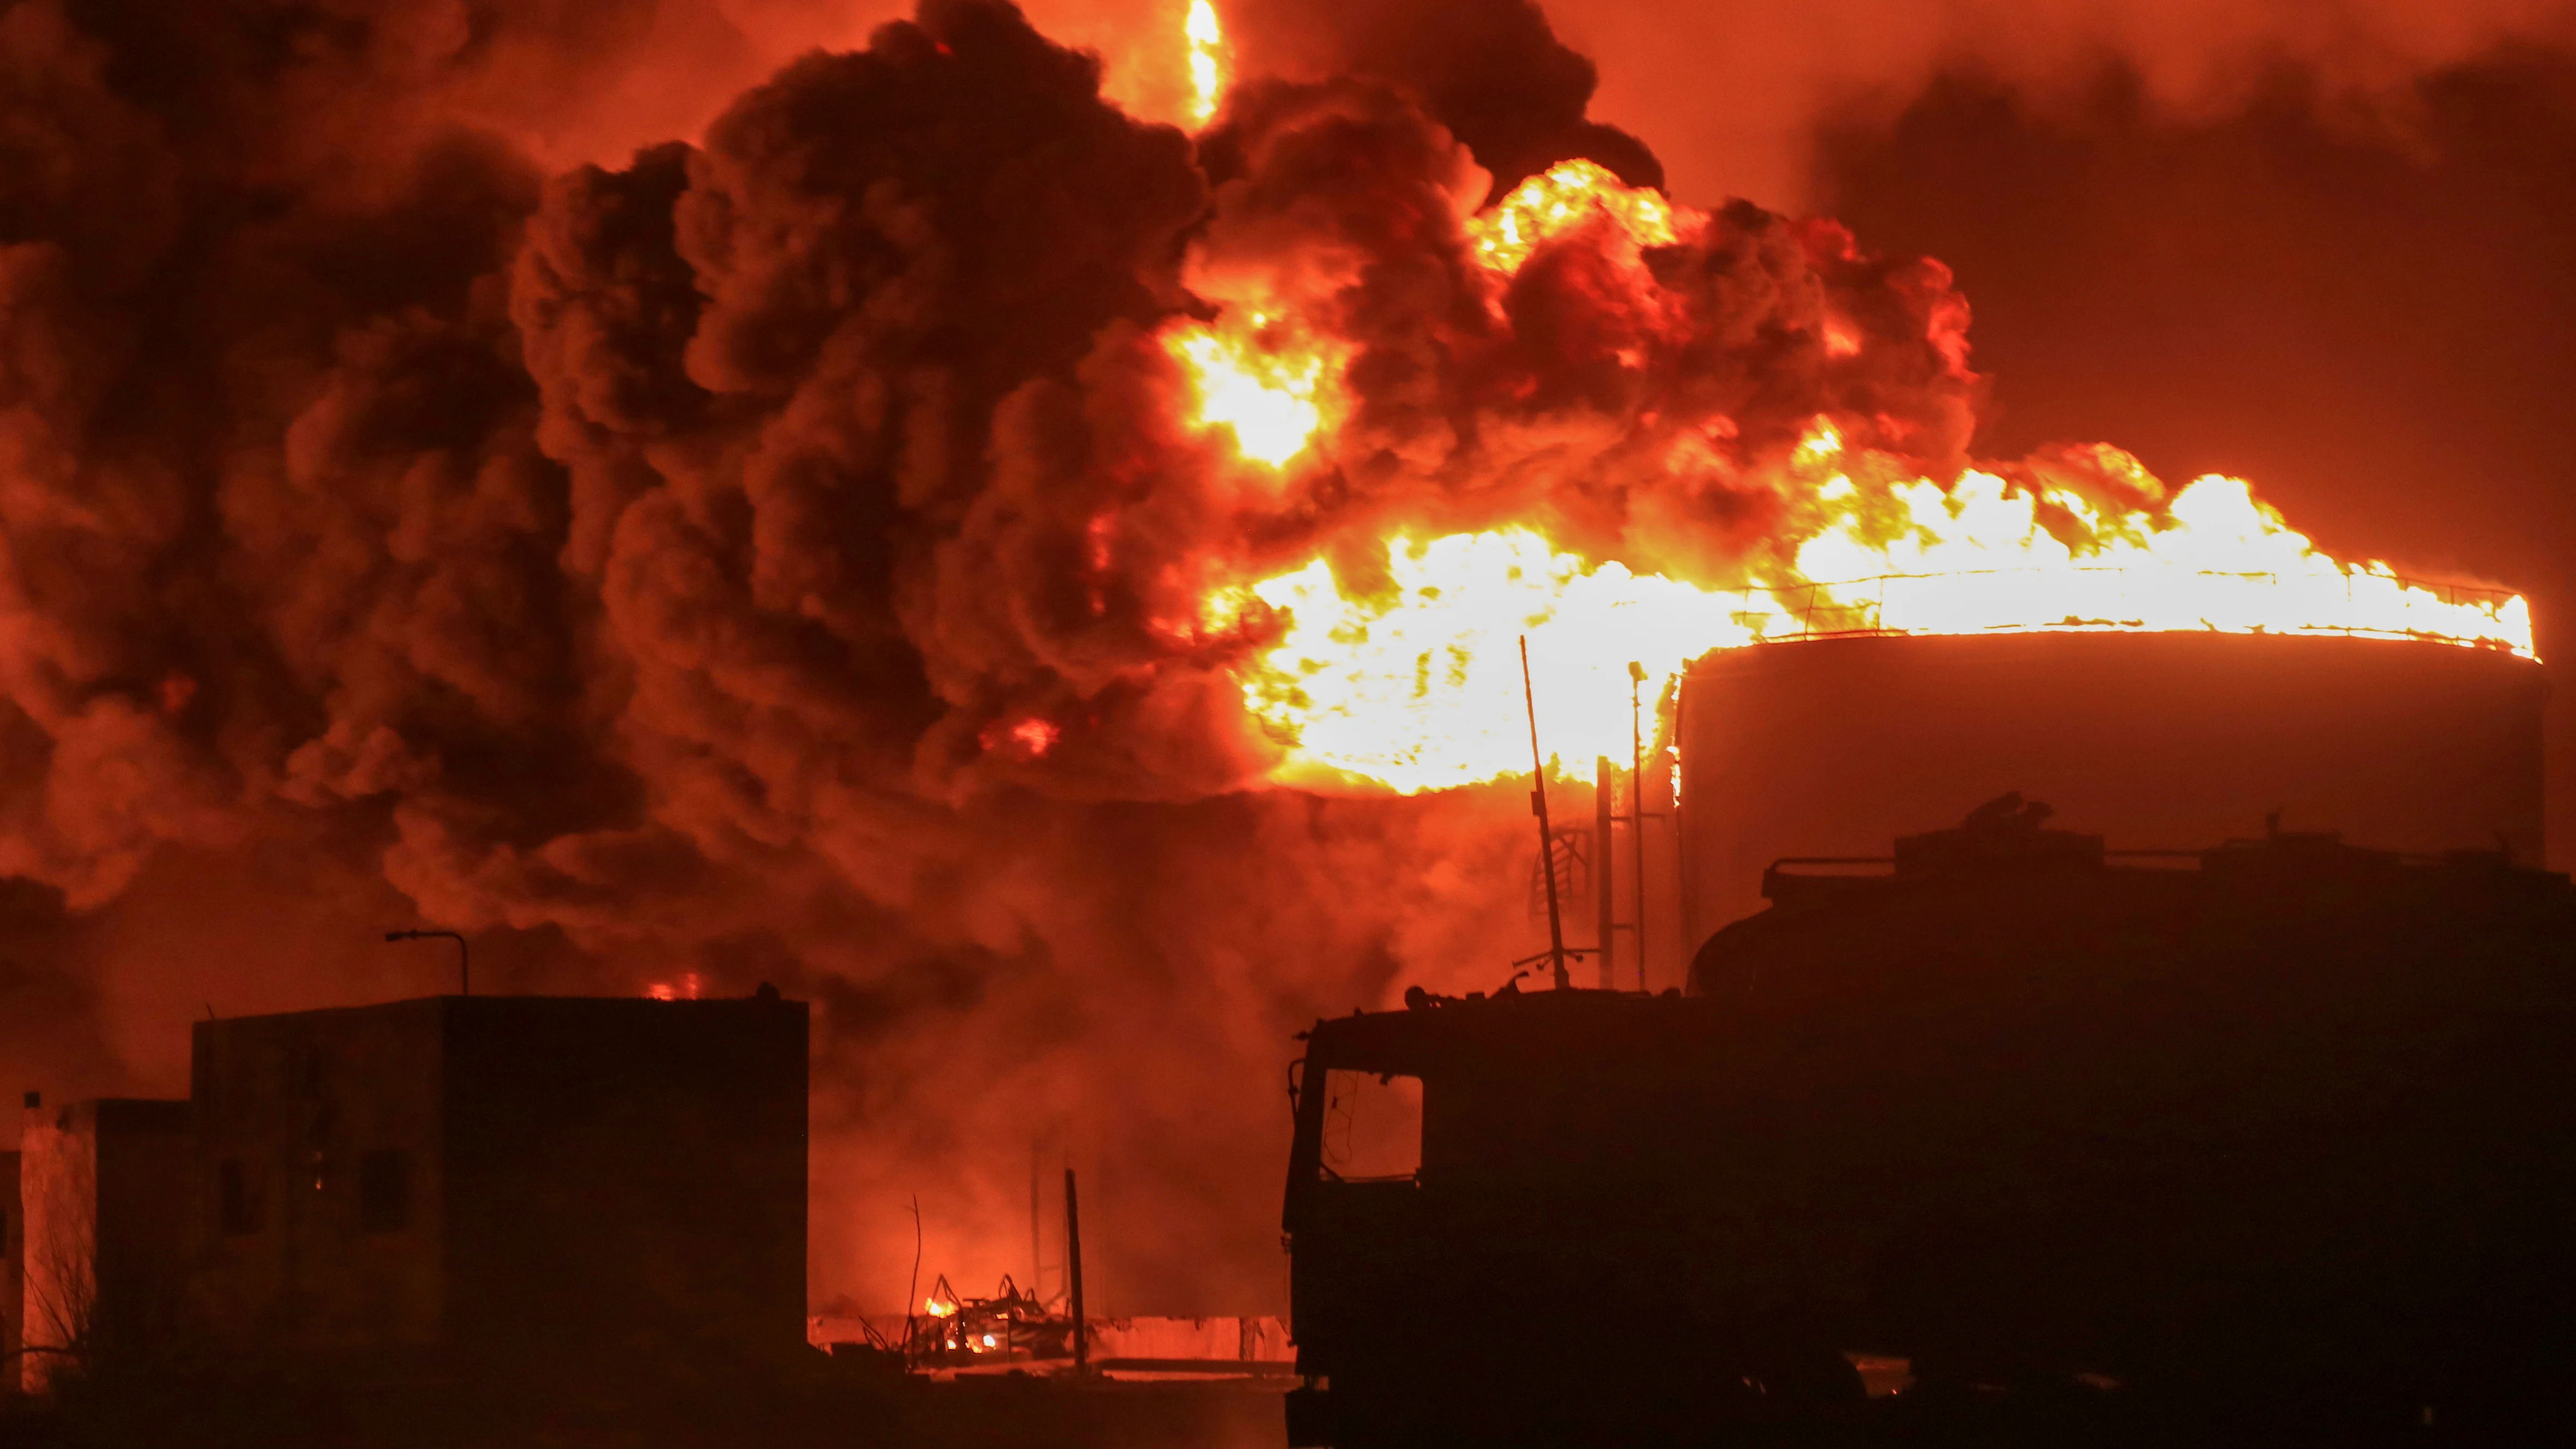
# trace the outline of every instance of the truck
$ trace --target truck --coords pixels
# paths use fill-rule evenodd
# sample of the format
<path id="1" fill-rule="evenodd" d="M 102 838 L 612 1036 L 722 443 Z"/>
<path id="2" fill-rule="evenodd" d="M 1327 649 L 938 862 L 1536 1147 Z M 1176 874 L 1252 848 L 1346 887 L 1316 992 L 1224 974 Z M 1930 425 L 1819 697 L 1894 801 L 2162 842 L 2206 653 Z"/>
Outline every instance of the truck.
<path id="1" fill-rule="evenodd" d="M 1316 1022 L 1291 1073 L 1295 1118 L 1284 1209 L 1299 1387 L 1288 1401 L 1292 1445 L 1688 1443 L 1754 1424 L 1866 1424 L 1960 1405 L 2081 1403 L 2216 1426 L 2283 1419 L 2410 1432 L 2429 1424 L 2521 1443 L 2570 1428 L 2555 1383 L 2576 1352 L 2576 894 L 2567 879 L 2482 850 L 2419 858 L 2285 831 L 2195 851 L 2108 851 L 2101 838 L 2045 828 L 2046 808 L 2008 795 L 1955 829 L 1902 838 L 1883 860 L 1779 861 L 1764 875 L 1765 909 L 1720 930 L 1695 954 L 1686 992 L 1534 991 L 1446 996 L 1408 990 L 1403 1007 Z M 1911 1386 L 1891 1400 L 1869 1400 L 1855 1366 L 1865 1355 L 1903 1361 Z"/>

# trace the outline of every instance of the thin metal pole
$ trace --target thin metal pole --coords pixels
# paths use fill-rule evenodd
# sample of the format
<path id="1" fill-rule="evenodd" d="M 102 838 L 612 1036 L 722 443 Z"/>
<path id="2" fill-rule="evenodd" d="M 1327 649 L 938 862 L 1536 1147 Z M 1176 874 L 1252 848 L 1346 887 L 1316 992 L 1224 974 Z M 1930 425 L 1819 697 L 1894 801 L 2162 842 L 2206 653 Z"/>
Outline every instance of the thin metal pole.
<path id="1" fill-rule="evenodd" d="M 1682 937 L 1676 948 L 1686 990 L 1696 936 L 1695 907 L 1697 885 L 1692 873 L 1690 839 L 1686 826 L 1684 789 L 1679 778 L 1688 758 L 1682 758 L 1675 765 L 1669 806 L 1676 863 L 1677 911 Z M 1677 748 L 1688 740 L 1685 730 L 1688 669 L 1675 684 L 1674 742 Z"/>
<path id="2" fill-rule="evenodd" d="M 1612 764 L 1608 756 L 1596 757 L 1596 846 L 1593 863 L 1595 877 L 1599 948 L 1598 985 L 1603 991 L 1614 989 L 1615 923 L 1614 868 L 1615 783 Z"/>
<path id="3" fill-rule="evenodd" d="M 1643 757 L 1639 699 L 1639 690 L 1646 677 L 1641 662 L 1631 661 L 1632 769 L 1630 779 L 1634 909 L 1633 939 L 1637 957 L 1638 986 L 1642 992 L 1646 989 L 1645 839 L 1642 826 Z"/>
<path id="4" fill-rule="evenodd" d="M 903 1352 L 909 1364 L 915 1348 L 915 1316 L 920 1305 L 917 1293 L 918 1273 L 922 1258 L 922 1226 L 917 1193 L 911 1195 L 910 1211 L 916 1227 L 916 1252 L 906 1298 L 907 1318 Z"/>
<path id="5" fill-rule="evenodd" d="M 1554 988 L 1564 990 L 1570 986 L 1563 940 L 1560 903 L 1556 883 L 1555 864 L 1546 797 L 1544 769 L 1535 717 L 1534 697 L 1525 634 L 1519 640 L 1533 759 L 1533 809 L 1538 821 L 1541 845 L 1540 866 L 1544 882 L 1549 924 Z"/>
<path id="6" fill-rule="evenodd" d="M 1065 1188 L 1067 1239 L 1066 1243 L 1075 1374 L 1080 1377 L 1088 1374 L 1088 1327 L 1086 1318 L 1077 1189 L 1074 1170 L 1068 1167 L 1065 1171 Z"/>

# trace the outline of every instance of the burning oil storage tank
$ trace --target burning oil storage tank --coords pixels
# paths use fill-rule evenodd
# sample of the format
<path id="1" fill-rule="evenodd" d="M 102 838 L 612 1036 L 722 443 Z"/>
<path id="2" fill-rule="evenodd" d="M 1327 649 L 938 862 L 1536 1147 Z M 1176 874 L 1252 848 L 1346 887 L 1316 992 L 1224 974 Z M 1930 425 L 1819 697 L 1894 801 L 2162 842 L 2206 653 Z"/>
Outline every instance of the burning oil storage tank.
<path id="1" fill-rule="evenodd" d="M 1679 696 L 1682 904 L 1690 943 L 1760 908 L 1763 871 L 1778 858 L 1878 857 L 1892 838 L 1956 820 L 1970 807 L 2011 789 L 2064 807 L 2063 825 L 2131 847 L 2197 848 L 2260 834 L 2275 810 L 2291 829 L 2340 831 L 2352 843 L 2408 852 L 2503 848 L 2524 864 L 2543 861 L 2542 720 L 2546 689 L 2541 665 L 2506 649 L 2389 638 L 2102 631 L 1807 638 L 1710 653 L 1686 673 Z"/>

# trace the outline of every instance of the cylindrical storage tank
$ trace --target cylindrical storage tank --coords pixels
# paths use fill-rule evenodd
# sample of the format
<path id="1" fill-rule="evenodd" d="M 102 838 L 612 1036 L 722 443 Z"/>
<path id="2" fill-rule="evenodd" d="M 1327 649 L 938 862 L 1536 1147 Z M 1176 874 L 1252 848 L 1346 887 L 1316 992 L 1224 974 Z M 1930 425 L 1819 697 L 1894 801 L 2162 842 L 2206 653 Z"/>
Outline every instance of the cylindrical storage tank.
<path id="1" fill-rule="evenodd" d="M 1709 654 L 1686 674 L 1678 700 L 1684 936 L 1693 948 L 1719 927 L 1761 908 L 1761 875 L 1779 857 L 1885 857 L 1895 836 L 1956 825 L 1970 808 L 2011 789 L 2056 807 L 2055 826 L 2104 836 L 2111 848 L 2198 848 L 2263 832 L 2267 813 L 2281 811 L 2285 830 L 2339 830 L 2351 843 L 2408 852 L 2504 846 L 2523 863 L 2543 861 L 2542 718 L 2546 689 L 2540 664 L 2502 651 L 2429 642 L 2341 637 L 2109 632 L 1828 638 L 1766 644 Z"/>

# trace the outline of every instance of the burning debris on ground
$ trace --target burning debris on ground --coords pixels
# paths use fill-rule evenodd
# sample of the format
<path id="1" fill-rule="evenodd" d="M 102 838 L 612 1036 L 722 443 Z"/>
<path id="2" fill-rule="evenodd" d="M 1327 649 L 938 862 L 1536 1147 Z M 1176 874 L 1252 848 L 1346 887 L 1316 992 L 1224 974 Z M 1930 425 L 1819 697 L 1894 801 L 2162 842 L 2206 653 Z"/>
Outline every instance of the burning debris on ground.
<path id="1" fill-rule="evenodd" d="M 1074 1325 L 1071 1317 L 1054 1313 L 1005 1277 L 994 1297 L 962 1298 L 941 1275 L 898 1350 L 914 1365 L 946 1367 L 987 1362 L 1009 1363 L 1059 1359 L 1069 1365 L 1074 1361 Z"/>
<path id="2" fill-rule="evenodd" d="M 485 1260 L 424 1266 L 379 1240 L 261 1258 L 305 1163 L 275 1109 L 322 1068 L 198 1079 L 260 1020 L 418 995 L 443 961 L 365 949 L 394 922 L 456 937 L 492 998 L 733 1009 L 769 980 L 813 1007 L 800 1232 L 734 1231 L 769 1299 L 794 1241 L 809 1343 L 864 1343 L 948 1373 L 979 1359 L 1196 1361 L 1274 1365 L 1292 1293 L 1269 1215 L 1292 1128 L 1277 1100 L 1282 1042 L 1319 1016 L 1492 992 L 1509 974 L 1677 992 L 1784 856 L 1856 860 L 2006 788 L 2061 801 L 2078 833 L 2192 851 L 2274 815 L 2381 851 L 2546 865 L 2544 615 L 2492 579 L 2571 533 L 2480 450 L 2547 409 L 2576 366 L 2473 367 L 2405 297 L 2470 286 L 2468 252 L 2387 209 L 2284 238 L 2249 205 L 2246 249 L 2296 259 L 2296 296 L 2356 246 L 2409 328 L 2340 347 L 2389 374 L 2322 430 L 2370 436 L 2393 413 L 2442 413 L 2443 465 L 2347 488 L 2300 465 L 2326 442 L 2284 425 L 2268 454 L 2103 436 L 2068 416 L 2196 374 L 2108 329 L 2066 343 L 2118 378 L 2030 426 L 1972 344 L 1970 293 L 2022 283 L 1910 250 L 1926 182 L 1992 126 L 2044 171 L 2047 133 L 2093 125 L 2144 196 L 2164 152 L 2267 123 L 2247 152 L 2386 156 L 2447 180 L 2442 216 L 2558 214 L 2565 67 L 2491 45 L 2566 45 L 2556 20 L 2370 0 L 2337 35 L 2032 5 L 2029 28 L 1857 11 L 1826 22 L 1853 87 L 1984 57 L 1994 70 L 1887 120 L 1814 74 L 1814 37 L 1723 6 L 1748 39 L 1698 56 L 1705 9 L 1473 0 L 934 0 L 860 17 L 821 0 L 344 0 L 151 6 L 0 2 L 0 1064 L 51 1093 L 14 1174 L 45 1197 L 87 1161 L 93 1231 L 139 1201 L 187 1221 L 111 1233 L 198 1256 L 95 1284 L 97 1304 L 190 1275 L 229 1327 L 309 1346 L 502 1301 L 500 1262 L 609 1252 L 515 1198 Z M 477 1202 L 465 1164 L 497 1139 L 400 1132 L 389 1086 L 378 1140 L 314 1168 L 352 1203 Z M 1730 196 L 1698 118 L 1759 104 L 1770 136 L 1814 131 L 1819 191 L 1891 226 L 1855 231 L 1782 184 Z M 1036 1144 L 1083 1168 L 1092 1301 L 1020 1235 L 1020 1161 Z M 365 1051 L 417 1096 L 503 1007 L 463 996 Z M 2139 67 L 2124 113 L 2050 112 L 2035 70 L 2107 38 Z M 2215 121 L 2156 111 L 2244 44 L 2288 77 Z M 170 1194 L 122 1190 L 120 1161 L 186 1113 L 197 1153 Z M 1636 108 L 1674 58 L 1779 74 L 1666 109 Z M 2099 263 L 2030 223 L 2001 254 L 2041 281 Z M 2089 247 L 2166 256 L 2164 220 L 2084 215 Z M 2498 279 L 2553 317 L 2569 291 L 2554 243 Z M 2478 371 L 2487 395 L 2422 407 L 2406 370 Z M 50 1272 L 33 1261 L 0 1324 L 23 1338 Z M 994 1298 L 917 1297 L 914 1257 Z M 2416 196 L 2381 167 L 2325 171 Z"/>

